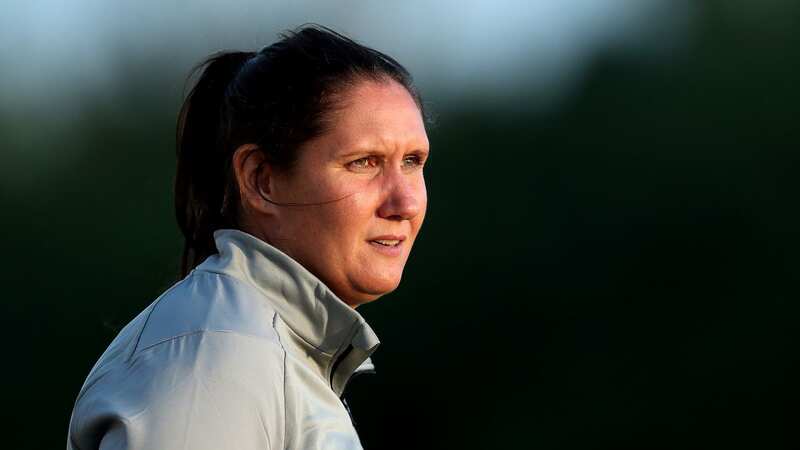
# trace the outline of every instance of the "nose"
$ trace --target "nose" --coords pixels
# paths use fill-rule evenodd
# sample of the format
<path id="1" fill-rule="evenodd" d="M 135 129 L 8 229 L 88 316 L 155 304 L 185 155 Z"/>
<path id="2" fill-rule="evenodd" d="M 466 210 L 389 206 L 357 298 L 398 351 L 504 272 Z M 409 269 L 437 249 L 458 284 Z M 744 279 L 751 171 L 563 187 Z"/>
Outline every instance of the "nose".
<path id="1" fill-rule="evenodd" d="M 398 221 L 403 220 L 409 220 L 415 217 L 422 212 L 426 202 L 426 194 L 424 182 L 421 178 L 421 174 L 406 174 L 399 171 L 386 175 L 384 184 L 385 194 L 377 213 L 381 218 Z"/>

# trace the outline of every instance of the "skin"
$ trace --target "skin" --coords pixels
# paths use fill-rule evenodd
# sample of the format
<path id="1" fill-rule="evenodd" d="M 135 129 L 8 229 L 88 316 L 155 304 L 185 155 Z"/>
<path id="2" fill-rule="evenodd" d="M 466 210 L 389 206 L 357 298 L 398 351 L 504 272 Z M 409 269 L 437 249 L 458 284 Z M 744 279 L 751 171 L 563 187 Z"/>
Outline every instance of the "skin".
<path id="1" fill-rule="evenodd" d="M 289 170 L 282 170 L 265 163 L 263 154 L 253 145 L 243 145 L 234 153 L 233 164 L 241 199 L 241 223 L 244 230 L 283 251 L 317 276 L 342 300 L 353 307 L 376 299 L 397 288 L 411 249 L 424 219 L 427 203 L 423 167 L 429 153 L 429 144 L 420 110 L 406 89 L 394 80 L 379 81 L 363 80 L 341 93 L 339 106 L 328 117 L 331 125 L 326 133 L 300 146 L 296 164 Z M 386 239 L 401 241 L 395 246 L 385 246 L 376 242 L 377 237 L 391 245 Z M 298 207 L 285 204 L 304 204 Z"/>

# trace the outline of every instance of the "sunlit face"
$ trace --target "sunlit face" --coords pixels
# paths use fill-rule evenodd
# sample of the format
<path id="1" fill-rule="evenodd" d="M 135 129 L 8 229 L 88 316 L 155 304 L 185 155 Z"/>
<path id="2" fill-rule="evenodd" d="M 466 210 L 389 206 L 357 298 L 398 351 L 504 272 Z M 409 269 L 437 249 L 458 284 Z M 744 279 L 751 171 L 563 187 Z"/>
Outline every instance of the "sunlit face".
<path id="1" fill-rule="evenodd" d="M 341 107 L 332 113 L 330 131 L 300 147 L 297 161 L 291 170 L 274 174 L 270 180 L 271 199 L 280 203 L 322 203 L 314 206 L 282 206 L 275 209 L 274 221 L 264 232 L 268 241 L 288 254 L 317 276 L 342 299 L 353 306 L 373 300 L 395 289 L 399 284 L 404 267 L 426 212 L 427 198 L 423 167 L 429 152 L 429 145 L 420 111 L 407 90 L 395 81 L 362 81 L 343 93 Z"/>

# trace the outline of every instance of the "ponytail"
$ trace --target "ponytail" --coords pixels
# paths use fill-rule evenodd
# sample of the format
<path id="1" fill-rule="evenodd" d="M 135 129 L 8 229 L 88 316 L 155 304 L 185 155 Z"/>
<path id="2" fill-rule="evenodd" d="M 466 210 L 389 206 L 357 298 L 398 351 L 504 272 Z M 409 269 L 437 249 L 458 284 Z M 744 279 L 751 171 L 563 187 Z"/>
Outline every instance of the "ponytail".
<path id="1" fill-rule="evenodd" d="M 193 73 L 202 69 L 202 74 L 186 98 L 179 115 L 177 129 L 177 167 L 174 187 L 175 209 L 178 226 L 184 237 L 184 246 L 181 261 L 180 277 L 184 277 L 197 265 L 216 251 L 212 233 L 219 228 L 235 226 L 236 216 L 226 211 L 228 204 L 233 203 L 227 197 L 238 191 L 229 187 L 233 180 L 230 174 L 230 149 L 222 148 L 227 144 L 225 124 L 228 120 L 228 98 L 232 82 L 243 66 L 255 54 L 250 52 L 224 52 L 213 55 L 196 67 Z"/>

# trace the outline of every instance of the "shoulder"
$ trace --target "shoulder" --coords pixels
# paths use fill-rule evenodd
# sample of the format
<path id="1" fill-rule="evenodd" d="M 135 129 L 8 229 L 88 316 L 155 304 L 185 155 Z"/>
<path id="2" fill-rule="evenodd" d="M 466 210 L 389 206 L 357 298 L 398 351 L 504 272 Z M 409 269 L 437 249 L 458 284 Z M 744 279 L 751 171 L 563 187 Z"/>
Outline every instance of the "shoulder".
<path id="1" fill-rule="evenodd" d="M 253 396 L 265 394 L 272 396 L 282 391 L 286 353 L 275 327 L 277 315 L 262 294 L 249 285 L 235 278 L 222 274 L 194 270 L 192 274 L 166 293 L 153 304 L 129 359 L 122 370 L 132 374 L 138 374 L 157 381 L 159 387 L 149 393 L 157 392 L 162 385 L 178 391 L 186 378 L 202 384 L 213 391 L 223 391 L 232 386 Z M 274 385 L 273 392 L 264 392 L 270 382 Z M 157 402 L 159 395 L 153 395 L 152 399 Z"/>
<path id="2" fill-rule="evenodd" d="M 77 448 L 85 449 L 110 447 L 123 449 L 146 448 L 238 449 L 249 450 L 281 447 L 284 438 L 285 386 L 284 355 L 280 347 L 256 337 L 233 333 L 206 330 L 177 337 L 142 350 L 126 364 L 118 366 L 96 382 L 76 404 L 70 423 L 69 440 Z"/>
<path id="3" fill-rule="evenodd" d="M 196 270 L 162 295 L 151 307 L 137 340 L 133 355 L 173 339 L 192 334 L 205 333 L 229 333 L 267 341 L 279 345 L 279 339 L 274 326 L 277 314 L 260 292 L 246 283 L 224 274 Z"/>
<path id="4" fill-rule="evenodd" d="M 132 322 L 130 330 L 116 338 L 129 344 L 118 346 L 129 351 L 105 354 L 97 365 L 102 367 L 91 373 L 73 411 L 70 433 L 75 442 L 100 439 L 114 427 L 123 427 L 125 436 L 147 441 L 146 448 L 167 448 L 184 445 L 193 448 L 211 448 L 223 441 L 242 443 L 241 448 L 252 448 L 242 440 L 258 443 L 273 442 L 283 429 L 285 353 L 274 327 L 276 315 L 263 296 L 243 282 L 221 274 L 196 271 L 166 292 Z M 202 441 L 187 443 L 179 440 L 187 437 L 177 431 L 188 428 L 199 429 L 191 437 Z"/>

